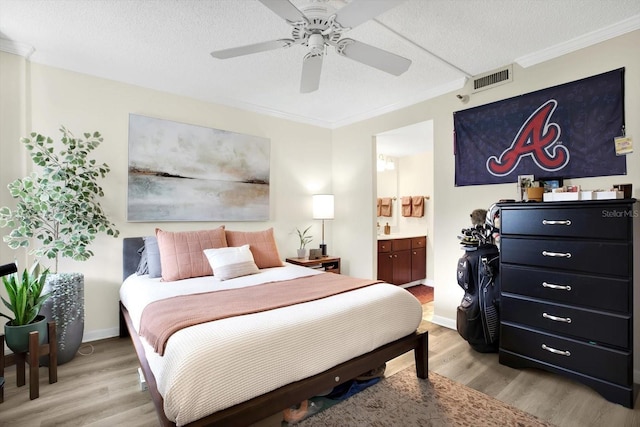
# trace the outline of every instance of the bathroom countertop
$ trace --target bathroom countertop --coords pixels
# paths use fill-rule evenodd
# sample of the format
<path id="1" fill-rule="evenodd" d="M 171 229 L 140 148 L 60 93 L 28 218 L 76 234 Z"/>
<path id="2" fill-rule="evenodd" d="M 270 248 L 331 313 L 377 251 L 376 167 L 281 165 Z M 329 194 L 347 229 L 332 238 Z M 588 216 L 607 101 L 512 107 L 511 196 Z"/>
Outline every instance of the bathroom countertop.
<path id="1" fill-rule="evenodd" d="M 395 233 L 387 234 L 387 235 L 381 233 L 381 234 L 377 235 L 377 240 L 384 240 L 399 239 L 408 238 L 421 237 L 426 236 L 426 233 L 421 234 L 419 233 Z"/>

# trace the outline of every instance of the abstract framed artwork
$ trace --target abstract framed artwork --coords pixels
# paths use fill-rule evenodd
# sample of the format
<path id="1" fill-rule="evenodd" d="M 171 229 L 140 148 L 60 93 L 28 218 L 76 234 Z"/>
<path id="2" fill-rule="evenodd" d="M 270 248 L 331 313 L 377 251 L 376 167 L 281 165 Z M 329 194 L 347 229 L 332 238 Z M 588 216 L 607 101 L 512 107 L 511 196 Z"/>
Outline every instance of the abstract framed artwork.
<path id="1" fill-rule="evenodd" d="M 127 220 L 131 222 L 168 221 L 264 221 L 269 219 L 270 140 L 266 138 L 231 132 L 223 130 L 130 114 L 129 125 Z"/>

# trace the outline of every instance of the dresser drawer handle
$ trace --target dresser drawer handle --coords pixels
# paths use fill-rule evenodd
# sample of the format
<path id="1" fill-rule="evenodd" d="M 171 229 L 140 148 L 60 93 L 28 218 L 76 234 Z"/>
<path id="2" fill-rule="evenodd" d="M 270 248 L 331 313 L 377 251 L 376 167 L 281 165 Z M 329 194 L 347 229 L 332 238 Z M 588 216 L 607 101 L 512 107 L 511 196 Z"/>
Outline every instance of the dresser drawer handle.
<path id="1" fill-rule="evenodd" d="M 547 220 L 545 219 L 541 221 L 543 225 L 563 225 L 570 226 L 571 224 L 571 220 Z"/>
<path id="2" fill-rule="evenodd" d="M 542 255 L 544 256 L 551 257 L 570 258 L 571 258 L 571 253 L 562 253 L 556 252 L 542 251 Z"/>
<path id="3" fill-rule="evenodd" d="M 571 286 L 567 285 L 558 285 L 545 282 L 543 282 L 542 285 L 543 287 L 558 290 L 562 290 L 571 291 Z"/>
<path id="4" fill-rule="evenodd" d="M 542 344 L 542 349 L 546 350 L 552 353 L 570 357 L 571 355 L 570 351 L 564 350 L 566 351 L 556 349 L 548 346 L 544 344 Z"/>
<path id="5" fill-rule="evenodd" d="M 567 323 L 571 323 L 571 318 L 567 317 L 560 317 L 552 315 L 550 315 L 545 312 L 545 313 L 542 314 L 542 317 L 550 320 L 560 322 Z"/>

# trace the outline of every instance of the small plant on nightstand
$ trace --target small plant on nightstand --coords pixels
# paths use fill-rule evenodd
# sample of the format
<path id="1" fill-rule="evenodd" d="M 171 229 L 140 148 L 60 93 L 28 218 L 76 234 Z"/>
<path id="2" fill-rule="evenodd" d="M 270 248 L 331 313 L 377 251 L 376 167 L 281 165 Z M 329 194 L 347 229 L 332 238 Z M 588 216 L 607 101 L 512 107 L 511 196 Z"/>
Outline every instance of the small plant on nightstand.
<path id="1" fill-rule="evenodd" d="M 312 226 L 310 226 L 303 230 L 305 231 L 300 231 L 300 229 L 296 228 L 297 233 L 299 238 L 300 244 L 299 248 L 297 252 L 298 254 L 298 258 L 304 258 L 306 255 L 306 245 L 312 241 L 313 240 L 312 236 L 307 234 Z"/>

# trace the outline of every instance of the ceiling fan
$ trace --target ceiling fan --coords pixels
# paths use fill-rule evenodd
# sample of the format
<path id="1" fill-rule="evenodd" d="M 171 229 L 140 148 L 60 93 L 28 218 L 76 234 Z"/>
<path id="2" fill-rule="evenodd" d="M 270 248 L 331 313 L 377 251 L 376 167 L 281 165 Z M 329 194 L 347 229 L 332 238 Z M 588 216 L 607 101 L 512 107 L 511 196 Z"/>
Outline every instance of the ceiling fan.
<path id="1" fill-rule="evenodd" d="M 274 40 L 233 48 L 215 51 L 210 54 L 215 58 L 224 59 L 298 45 L 303 45 L 309 48 L 308 54 L 304 55 L 300 90 L 303 94 L 318 90 L 323 60 L 327 46 L 334 46 L 336 51 L 340 55 L 397 76 L 405 72 L 411 64 L 411 60 L 367 44 L 348 38 L 342 38 L 343 34 L 353 28 L 400 4 L 406 0 L 354 0 L 336 11 L 326 0 L 311 0 L 311 3 L 299 9 L 288 0 L 258 0 L 263 4 L 288 22 L 293 28 L 291 38 Z"/>

